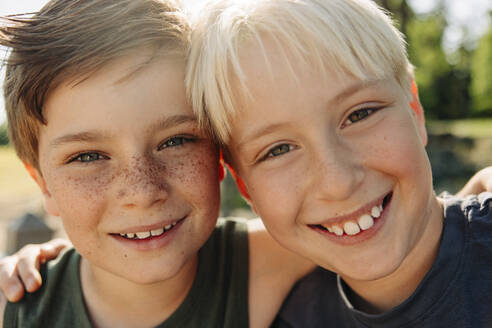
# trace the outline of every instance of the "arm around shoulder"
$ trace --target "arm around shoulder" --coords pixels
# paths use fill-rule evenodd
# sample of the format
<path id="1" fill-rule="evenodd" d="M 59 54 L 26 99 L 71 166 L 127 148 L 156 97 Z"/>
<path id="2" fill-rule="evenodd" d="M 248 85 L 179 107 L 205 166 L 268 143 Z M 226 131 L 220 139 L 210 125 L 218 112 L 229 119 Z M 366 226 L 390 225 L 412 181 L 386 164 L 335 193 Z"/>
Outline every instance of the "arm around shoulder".
<path id="1" fill-rule="evenodd" d="M 481 170 L 475 174 L 457 194 L 457 196 L 463 197 L 470 194 L 478 194 L 482 192 L 487 191 L 492 192 L 492 165 Z"/>
<path id="2" fill-rule="evenodd" d="M 283 301 L 296 281 L 314 269 L 314 264 L 307 260 L 279 245 L 267 231 L 260 219 L 256 219 L 248 221 L 249 248 L 250 253 L 249 258 L 249 295 L 250 327 L 269 327 L 281 306 Z"/>
<path id="3" fill-rule="evenodd" d="M 3 293 L 1 291 L 0 294 L 0 328 L 3 328 L 4 326 L 3 322 L 4 317 L 5 309 L 7 305 L 7 299 Z"/>

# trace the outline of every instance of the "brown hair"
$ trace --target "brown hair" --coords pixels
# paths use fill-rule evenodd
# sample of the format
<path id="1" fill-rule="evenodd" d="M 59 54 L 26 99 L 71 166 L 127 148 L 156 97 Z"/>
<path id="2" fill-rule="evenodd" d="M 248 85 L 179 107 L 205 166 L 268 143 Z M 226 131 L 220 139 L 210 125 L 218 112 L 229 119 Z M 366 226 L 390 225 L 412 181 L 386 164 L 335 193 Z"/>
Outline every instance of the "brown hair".
<path id="1" fill-rule="evenodd" d="M 4 93 L 10 139 L 20 159 L 34 167 L 39 169 L 38 154 L 38 139 L 40 126 L 47 123 L 43 115 L 43 105 L 49 92 L 66 79 L 84 79 L 110 61 L 143 47 L 150 47 L 174 55 L 185 56 L 188 50 L 190 29 L 184 15 L 172 0 L 52 0 L 38 12 L 30 16 L 24 15 L 15 15 L 2 18 L 0 29 L 0 45 L 10 48 L 11 52 L 6 62 L 6 73 L 4 85 Z"/>

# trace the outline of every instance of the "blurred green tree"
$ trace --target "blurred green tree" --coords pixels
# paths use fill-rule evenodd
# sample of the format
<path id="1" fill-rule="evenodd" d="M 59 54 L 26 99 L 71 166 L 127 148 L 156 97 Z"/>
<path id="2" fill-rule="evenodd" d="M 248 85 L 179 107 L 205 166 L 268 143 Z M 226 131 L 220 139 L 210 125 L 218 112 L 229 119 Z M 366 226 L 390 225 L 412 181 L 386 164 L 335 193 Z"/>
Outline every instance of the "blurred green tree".
<path id="1" fill-rule="evenodd" d="M 7 145 L 9 142 L 8 134 L 7 129 L 7 125 L 6 123 L 2 123 L 4 124 L 0 125 L 0 145 Z"/>
<path id="2" fill-rule="evenodd" d="M 391 13 L 393 18 L 397 22 L 399 30 L 405 35 L 407 35 L 407 27 L 409 22 L 415 18 L 415 14 L 411 8 L 408 4 L 406 0 L 376 0 L 377 3 Z"/>
<path id="3" fill-rule="evenodd" d="M 472 57 L 471 70 L 471 90 L 473 105 L 473 114 L 478 116 L 485 115 L 492 115 L 492 37 L 492 24 L 488 31 L 481 39 L 477 48 Z"/>
<path id="4" fill-rule="evenodd" d="M 443 17 L 439 15 L 429 15 L 428 17 L 416 19 L 411 21 L 408 27 L 407 37 L 409 45 L 409 55 L 412 62 L 416 67 L 416 79 L 419 86 L 420 98 L 426 110 L 426 114 L 434 114 L 434 109 L 440 105 L 441 100 L 435 87 L 437 79 L 446 75 L 450 70 L 450 65 L 447 63 L 445 54 L 441 47 L 442 38 L 445 26 L 445 21 Z"/>
<path id="5" fill-rule="evenodd" d="M 447 25 L 444 7 L 446 2 L 441 2 L 431 14 L 417 16 L 405 0 L 376 0 L 380 5 L 391 12 L 401 32 L 406 35 L 410 60 L 416 67 L 416 80 L 419 86 L 420 98 L 428 118 L 445 119 L 462 118 L 469 115 L 471 102 L 469 90 L 470 76 L 470 52 L 463 47 L 453 54 L 446 54 L 442 48 L 443 35 Z M 455 60 L 450 65 L 450 56 Z"/>
<path id="6" fill-rule="evenodd" d="M 224 179 L 221 184 L 221 216 L 225 217 L 230 216 L 234 214 L 234 210 L 240 208 L 249 208 L 249 206 L 246 202 L 242 197 L 237 189 L 236 184 L 232 176 L 232 174 L 228 171 Z"/>

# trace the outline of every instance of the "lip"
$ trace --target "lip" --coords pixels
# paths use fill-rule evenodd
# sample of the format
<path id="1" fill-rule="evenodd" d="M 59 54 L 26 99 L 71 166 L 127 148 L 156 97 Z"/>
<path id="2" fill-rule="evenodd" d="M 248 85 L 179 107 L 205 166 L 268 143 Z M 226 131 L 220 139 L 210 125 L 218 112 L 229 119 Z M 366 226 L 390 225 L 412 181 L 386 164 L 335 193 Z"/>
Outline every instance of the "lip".
<path id="1" fill-rule="evenodd" d="M 391 194 L 391 196 L 385 205 L 379 217 L 374 220 L 374 225 L 367 230 L 364 230 L 355 235 L 351 236 L 344 234 L 341 237 L 317 227 L 318 224 L 307 225 L 309 228 L 319 233 L 333 242 L 343 245 L 355 245 L 367 241 L 377 234 L 386 221 L 391 205 L 393 198 L 393 192 L 391 191 L 378 199 L 362 207 L 356 211 L 347 215 L 341 216 L 325 222 L 329 222 L 329 224 L 333 224 L 343 222 L 349 220 L 354 220 L 363 214 L 367 213 L 372 207 L 380 204 L 386 196 Z"/>
<path id="2" fill-rule="evenodd" d="M 112 233 L 110 234 L 117 234 L 124 233 L 122 234 L 149 231 L 157 229 L 162 228 L 176 222 L 177 223 L 180 221 L 184 220 L 187 216 L 186 215 L 182 217 L 183 218 L 172 220 L 164 221 L 156 223 L 149 225 L 145 225 L 137 226 L 126 228 L 124 230 Z"/>
<path id="3" fill-rule="evenodd" d="M 355 211 L 351 213 L 344 215 L 334 217 L 327 219 L 321 222 L 309 225 L 319 225 L 323 224 L 330 225 L 341 223 L 351 220 L 355 221 L 362 215 L 371 212 L 371 209 L 375 206 L 379 206 L 383 202 L 384 198 L 392 192 L 390 191 L 385 193 L 381 196 L 374 200 L 361 207 Z"/>
<path id="4" fill-rule="evenodd" d="M 168 225 L 174 222 L 177 224 L 169 230 L 157 236 L 151 236 L 147 238 L 143 239 L 129 239 L 121 236 L 115 233 L 108 234 L 118 242 L 123 244 L 126 247 L 131 247 L 138 251 L 150 251 L 162 248 L 168 245 L 174 238 L 179 231 L 183 224 L 187 220 L 187 215 L 177 221 L 172 221 L 171 223 L 165 223 L 164 226 Z M 163 223 L 157 224 L 137 227 L 126 230 L 125 234 L 126 233 L 148 231 L 155 229 L 162 228 Z"/>

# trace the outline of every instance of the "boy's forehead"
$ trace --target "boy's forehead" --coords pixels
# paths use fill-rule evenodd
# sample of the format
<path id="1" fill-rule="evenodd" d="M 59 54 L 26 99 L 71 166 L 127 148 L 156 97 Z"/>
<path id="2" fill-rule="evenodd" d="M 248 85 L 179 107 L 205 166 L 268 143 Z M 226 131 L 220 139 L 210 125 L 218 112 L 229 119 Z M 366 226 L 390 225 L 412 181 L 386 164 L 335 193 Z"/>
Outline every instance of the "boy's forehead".
<path id="1" fill-rule="evenodd" d="M 160 118 L 179 116 L 188 117 L 187 121 L 196 120 L 193 112 L 186 98 L 184 88 L 184 63 L 182 59 L 159 57 L 152 58 L 145 54 L 133 54 L 119 58 L 107 63 L 99 69 L 91 74 L 77 78 L 68 78 L 51 91 L 45 103 L 44 110 L 48 124 L 53 118 L 53 112 L 58 112 L 56 116 L 61 117 L 71 111 L 78 111 L 79 116 L 86 115 L 91 107 L 98 107 L 100 111 L 115 114 L 119 113 L 115 107 L 121 107 L 121 115 L 132 116 L 131 112 L 140 112 L 143 116 L 149 108 L 155 108 L 156 114 L 160 114 L 157 122 L 167 121 Z M 135 108 L 131 111 L 126 111 L 122 108 L 126 105 Z M 169 122 L 165 124 L 158 123 L 161 127 L 170 126 Z"/>
<path id="2" fill-rule="evenodd" d="M 242 71 L 232 77 L 234 89 L 234 94 L 241 107 L 258 93 L 269 95 L 270 90 L 280 87 L 303 88 L 302 81 L 307 79 L 318 80 L 320 84 L 325 84 L 333 80 L 342 82 L 343 90 L 336 98 L 342 98 L 362 89 L 376 88 L 389 83 L 398 83 L 393 76 L 374 76 L 369 70 L 362 76 L 357 76 L 337 63 L 327 62 L 322 65 L 314 65 L 309 58 L 303 57 L 299 54 L 292 51 L 288 46 L 278 42 L 265 35 L 261 40 L 247 43 L 241 50 L 239 64 Z"/>
<path id="3" fill-rule="evenodd" d="M 122 54 L 112 59 L 103 61 L 98 65 L 89 70 L 68 69 L 56 79 L 56 86 L 63 85 L 74 87 L 88 80 L 94 81 L 100 79 L 112 80 L 114 84 L 118 84 L 128 82 L 135 78 L 140 74 L 145 74 L 148 69 L 160 69 L 156 66 L 164 67 L 171 67 L 175 70 L 181 70 L 183 77 L 184 73 L 185 61 L 184 56 L 170 55 L 156 51 L 148 47 L 143 47 Z"/>

